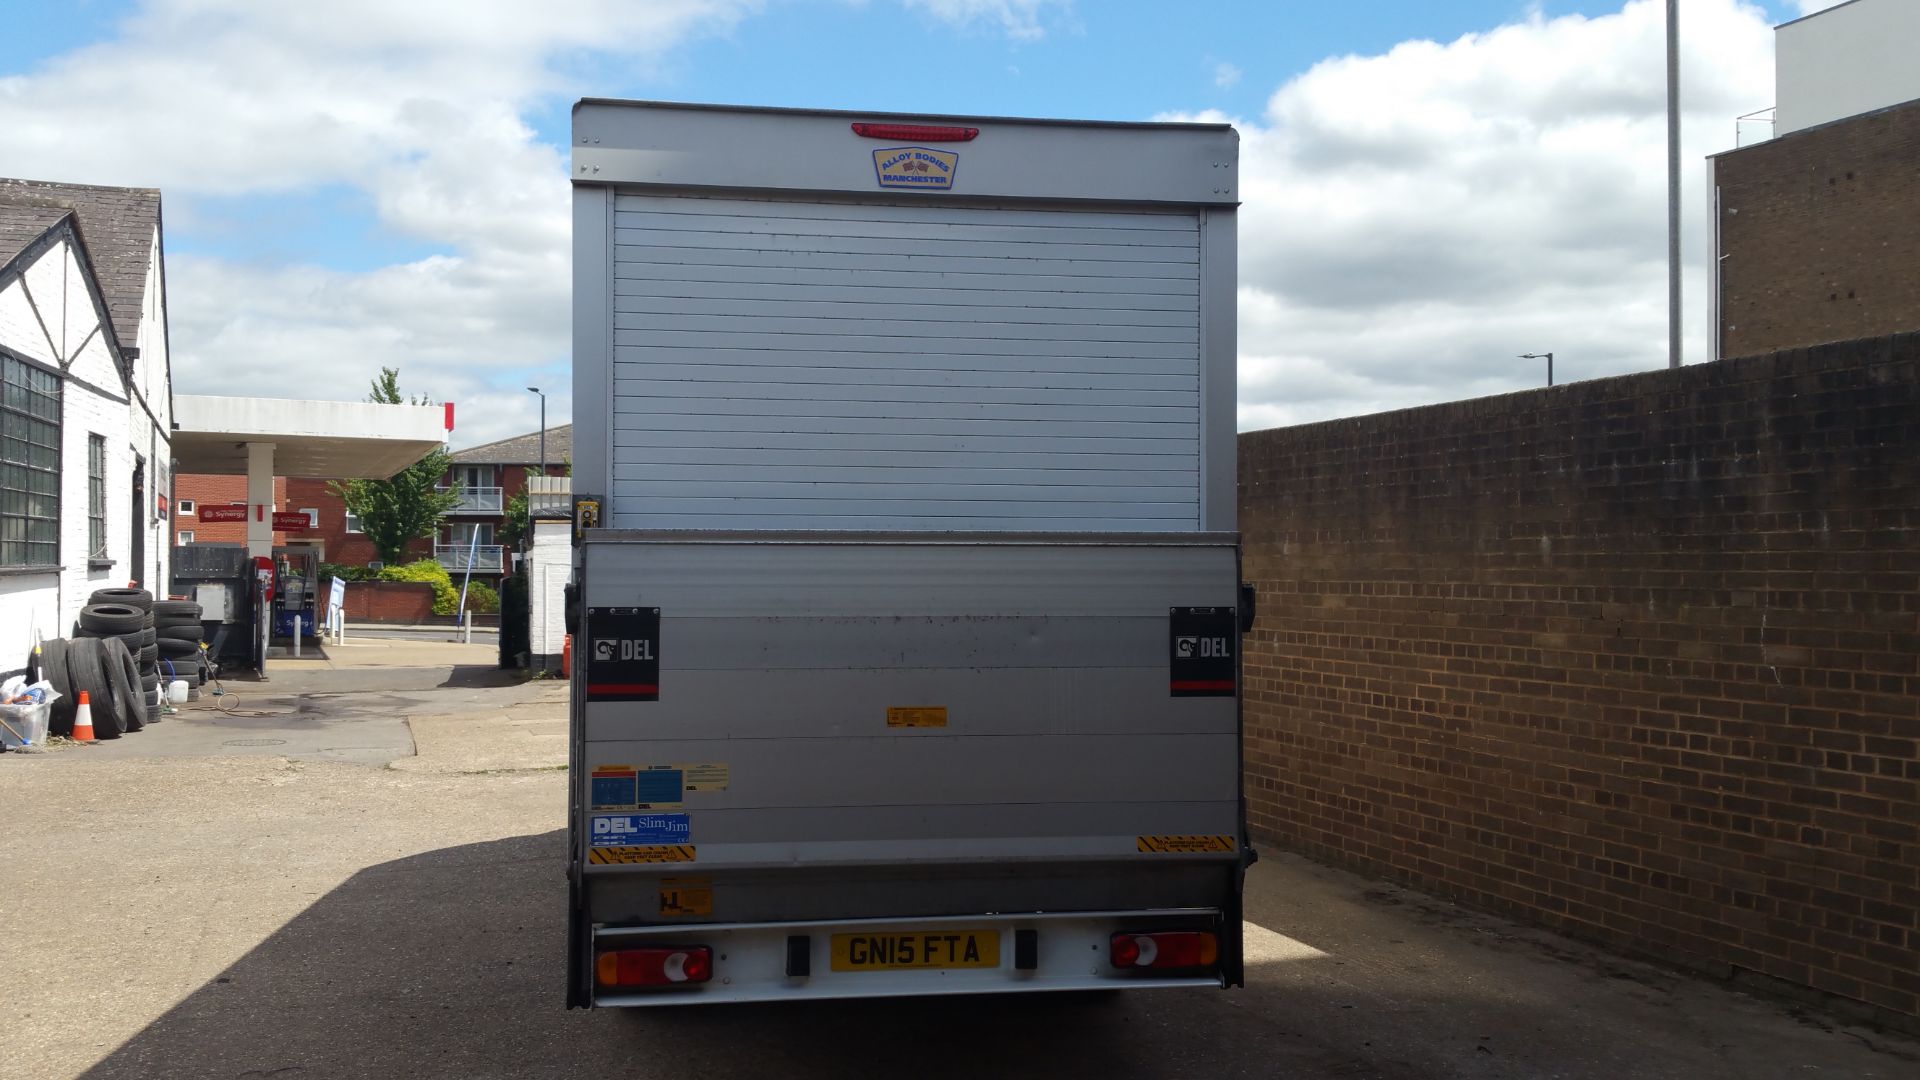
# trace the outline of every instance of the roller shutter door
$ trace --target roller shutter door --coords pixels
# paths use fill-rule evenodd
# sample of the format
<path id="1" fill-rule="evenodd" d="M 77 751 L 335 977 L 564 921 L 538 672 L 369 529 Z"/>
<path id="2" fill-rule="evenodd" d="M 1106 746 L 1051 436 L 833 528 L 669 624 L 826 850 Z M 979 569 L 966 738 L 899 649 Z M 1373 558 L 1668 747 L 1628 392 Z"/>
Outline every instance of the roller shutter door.
<path id="1" fill-rule="evenodd" d="M 1196 213 L 729 199 L 629 194 L 617 197 L 613 222 L 614 528 L 1191 531 L 1199 526 L 1199 231 Z"/>

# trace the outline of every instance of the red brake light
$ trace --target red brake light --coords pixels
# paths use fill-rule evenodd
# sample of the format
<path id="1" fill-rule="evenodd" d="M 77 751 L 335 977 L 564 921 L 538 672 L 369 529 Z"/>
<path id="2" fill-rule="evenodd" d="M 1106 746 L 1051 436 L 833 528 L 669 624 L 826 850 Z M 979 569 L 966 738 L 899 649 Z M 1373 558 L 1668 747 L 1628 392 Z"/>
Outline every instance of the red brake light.
<path id="1" fill-rule="evenodd" d="M 600 953 L 596 959 L 596 981 L 604 988 L 654 987 L 704 983 L 710 980 L 712 973 L 711 950 L 705 946 L 672 946 L 624 949 Z"/>
<path id="2" fill-rule="evenodd" d="M 1110 956 L 1113 967 L 1125 969 L 1189 969 L 1211 967 L 1218 960 L 1218 944 L 1214 933 L 1197 931 L 1162 931 L 1145 933 L 1115 933 L 1110 940 Z"/>
<path id="3" fill-rule="evenodd" d="M 972 141 L 979 133 L 979 128 L 907 124 L 855 122 L 850 127 L 859 136 L 877 139 L 922 142 L 959 142 Z"/>

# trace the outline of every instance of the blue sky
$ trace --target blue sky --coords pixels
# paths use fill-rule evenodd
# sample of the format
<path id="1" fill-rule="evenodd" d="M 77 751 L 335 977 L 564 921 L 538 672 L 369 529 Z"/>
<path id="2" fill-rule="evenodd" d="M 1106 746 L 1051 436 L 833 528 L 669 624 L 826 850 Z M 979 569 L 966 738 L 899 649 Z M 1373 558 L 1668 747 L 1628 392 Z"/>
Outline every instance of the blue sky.
<path id="1" fill-rule="evenodd" d="M 579 53 L 562 59 L 562 70 L 593 96 L 849 109 L 884 107 L 893 111 L 1135 120 L 1170 111 L 1216 110 L 1235 116 L 1257 116 L 1275 87 L 1326 57 L 1380 52 L 1408 39 L 1448 40 L 1530 15 L 1602 14 L 1619 9 L 1617 3 L 1517 3 L 1510 0 L 1370 0 L 1339 4 L 1293 0 L 1189 4 L 1155 0 L 1101 0 L 1046 19 L 1047 35 L 1036 41 L 1012 40 L 987 24 L 957 30 L 928 14 L 882 3 L 772 2 L 763 13 L 723 32 L 699 35 L 656 71 L 639 71 L 615 58 Z M 170 250 L 250 262 L 307 262 L 339 270 L 364 270 L 448 250 L 383 228 L 367 196 L 344 186 L 327 185 L 304 191 L 194 200 L 193 216 L 169 229 Z M 14 74 L 110 35 L 135 5 L 85 0 L 71 6 L 30 0 L 6 0 L 10 34 L 0 38 L 0 69 Z M 572 95 L 551 95 L 525 116 L 542 141 L 565 146 Z M 1779 22 L 1799 15 L 1794 3 L 1763 4 Z"/>
<path id="2" fill-rule="evenodd" d="M 558 387 L 555 413 L 566 411 L 564 160 L 570 104 L 580 95 L 910 112 L 1132 119 L 1211 112 L 1241 124 L 1243 144 L 1242 426 L 1264 426 L 1524 386 L 1489 355 L 1561 346 L 1569 378 L 1650 367 L 1663 326 L 1640 292 L 1660 292 L 1658 2 L 1519 2 L 1511 0 L 1183 3 L 1118 0 L 584 0 L 549 6 L 510 0 L 342 0 L 310 6 L 231 0 L 0 0 L 0 174 L 160 187 L 165 191 L 178 385 L 187 392 L 235 384 L 265 393 L 353 398 L 383 363 L 435 398 L 467 401 L 459 445 L 525 430 L 525 384 Z M 1770 24 L 1800 16 L 1811 1 L 1687 0 L 1691 160 L 1728 147 L 1733 115 L 1771 104 Z M 1408 217 L 1409 193 L 1462 192 L 1466 201 L 1426 222 Z M 1544 318 L 1609 308 L 1609 325 L 1558 329 Z M 1527 238 L 1514 255 L 1489 242 L 1477 268 L 1461 268 L 1484 237 Z M 1381 139 L 1368 162 L 1347 159 L 1356 130 Z M 291 379 L 263 353 L 329 379 Z"/>

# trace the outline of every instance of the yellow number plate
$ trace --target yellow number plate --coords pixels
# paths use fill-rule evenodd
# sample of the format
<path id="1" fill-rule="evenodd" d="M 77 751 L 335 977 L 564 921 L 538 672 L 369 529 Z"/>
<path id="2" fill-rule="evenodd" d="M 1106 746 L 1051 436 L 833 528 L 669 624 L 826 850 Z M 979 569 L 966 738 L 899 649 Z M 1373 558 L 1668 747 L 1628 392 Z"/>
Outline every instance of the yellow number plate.
<path id="1" fill-rule="evenodd" d="M 999 936 L 997 931 L 956 929 L 901 933 L 837 934 L 831 938 L 831 970 L 838 972 L 921 969 L 994 968 L 999 966 Z"/>

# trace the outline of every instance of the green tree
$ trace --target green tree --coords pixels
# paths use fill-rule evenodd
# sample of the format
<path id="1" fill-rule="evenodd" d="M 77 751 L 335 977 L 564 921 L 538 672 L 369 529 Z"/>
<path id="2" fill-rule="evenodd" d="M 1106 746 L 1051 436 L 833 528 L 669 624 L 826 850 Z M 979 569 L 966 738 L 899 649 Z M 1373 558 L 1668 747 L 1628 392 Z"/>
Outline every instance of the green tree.
<path id="1" fill-rule="evenodd" d="M 332 483 L 331 490 L 343 500 L 347 510 L 359 518 L 363 534 L 373 543 L 382 561 L 391 565 L 401 563 L 411 541 L 433 535 L 450 509 L 458 502 L 458 495 L 438 490 L 441 479 L 450 466 L 450 455 L 441 447 L 389 479 L 356 479 Z M 399 390 L 397 369 L 383 368 L 380 376 L 372 380 L 368 402 L 380 404 L 433 404 L 424 396 L 409 401 Z"/>
<path id="2" fill-rule="evenodd" d="M 528 533 L 530 522 L 528 501 L 525 493 L 518 493 L 508 499 L 504 511 L 505 520 L 498 530 L 498 540 L 507 549 L 517 549 Z"/>

